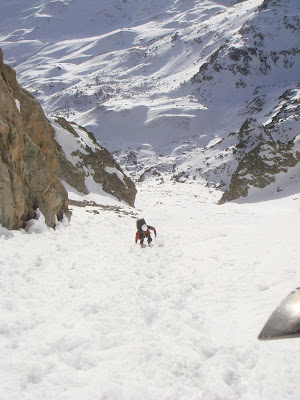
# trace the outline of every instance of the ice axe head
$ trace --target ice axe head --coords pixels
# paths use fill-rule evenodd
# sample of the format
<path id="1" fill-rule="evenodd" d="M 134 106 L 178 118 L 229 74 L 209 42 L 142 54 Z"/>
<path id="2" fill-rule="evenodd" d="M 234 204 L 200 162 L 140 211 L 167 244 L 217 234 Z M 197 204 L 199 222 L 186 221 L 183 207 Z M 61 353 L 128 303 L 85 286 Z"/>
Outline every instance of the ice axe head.
<path id="1" fill-rule="evenodd" d="M 271 340 L 289 338 L 293 338 L 300 337 L 300 286 L 290 293 L 279 305 L 271 315 L 260 333 L 258 337 L 259 340 Z"/>

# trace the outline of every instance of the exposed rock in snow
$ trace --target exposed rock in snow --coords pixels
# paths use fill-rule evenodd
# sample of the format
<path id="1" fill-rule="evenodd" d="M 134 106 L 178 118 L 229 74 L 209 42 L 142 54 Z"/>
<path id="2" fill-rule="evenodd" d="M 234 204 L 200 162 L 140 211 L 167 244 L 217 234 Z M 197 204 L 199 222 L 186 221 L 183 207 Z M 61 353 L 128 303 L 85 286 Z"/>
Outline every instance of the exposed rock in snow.
<path id="1" fill-rule="evenodd" d="M 245 121 L 240 130 L 238 134 L 238 138 L 239 140 L 236 146 L 238 153 L 238 157 L 240 158 L 246 154 L 254 148 L 258 144 L 262 142 L 273 142 L 273 138 L 267 131 L 263 125 L 258 123 L 255 119 L 251 118 Z"/>
<path id="2" fill-rule="evenodd" d="M 229 186 L 219 202 L 220 204 L 243 197 L 247 196 L 250 187 L 263 188 L 276 181 L 276 177 L 281 173 L 287 173 L 289 169 L 295 167 L 300 161 L 300 148 L 299 143 L 300 139 L 300 135 L 289 143 L 275 143 L 272 141 L 260 143 L 246 154 L 239 163 L 237 168 L 233 175 Z M 279 187 L 277 191 L 281 190 Z"/>
<path id="3" fill-rule="evenodd" d="M 129 205 L 134 206 L 136 191 L 135 185 L 128 177 L 124 175 L 120 167 L 109 152 L 98 143 L 92 133 L 88 132 L 83 128 L 74 123 L 70 123 L 63 118 L 59 117 L 50 119 L 55 131 L 55 139 L 58 144 L 59 164 L 59 175 L 61 179 L 79 192 L 85 194 L 92 192 L 103 191 L 115 197 L 128 203 Z"/>

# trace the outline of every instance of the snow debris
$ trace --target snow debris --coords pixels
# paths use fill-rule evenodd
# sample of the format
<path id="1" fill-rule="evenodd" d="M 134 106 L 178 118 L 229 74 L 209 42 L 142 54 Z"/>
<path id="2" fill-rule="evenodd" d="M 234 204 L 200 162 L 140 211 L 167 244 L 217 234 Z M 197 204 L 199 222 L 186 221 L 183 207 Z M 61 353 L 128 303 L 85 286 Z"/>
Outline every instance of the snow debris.
<path id="1" fill-rule="evenodd" d="M 34 219 L 32 219 L 26 222 L 25 232 L 29 233 L 30 234 L 34 234 L 32 233 L 38 234 L 49 231 L 50 228 L 46 225 L 45 220 L 45 218 L 41 211 L 38 208 L 35 212 L 36 214 L 36 218 Z"/>

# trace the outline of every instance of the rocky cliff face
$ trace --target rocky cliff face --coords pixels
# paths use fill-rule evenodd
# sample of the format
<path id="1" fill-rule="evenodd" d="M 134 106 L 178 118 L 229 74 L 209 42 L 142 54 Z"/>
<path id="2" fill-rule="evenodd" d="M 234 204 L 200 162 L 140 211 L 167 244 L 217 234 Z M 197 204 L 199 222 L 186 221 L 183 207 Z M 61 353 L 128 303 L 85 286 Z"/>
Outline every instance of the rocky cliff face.
<path id="1" fill-rule="evenodd" d="M 98 191 L 103 191 L 133 206 L 136 193 L 135 184 L 124 175 L 121 169 L 107 150 L 99 145 L 92 134 L 75 124 L 71 124 L 62 118 L 48 120 L 38 102 L 33 96 L 19 85 L 16 79 L 15 71 L 3 63 L 3 55 L 0 49 L 0 220 L 0 224 L 8 229 L 21 229 L 27 221 L 35 217 L 35 210 L 39 209 L 43 213 L 47 225 L 52 227 L 65 215 L 69 218 L 71 214 L 68 208 L 68 194 L 63 184 L 64 182 L 83 194 L 88 194 L 97 186 Z"/>
<path id="2" fill-rule="evenodd" d="M 133 206 L 136 194 L 136 189 L 134 184 L 123 172 L 110 153 L 97 142 L 94 136 L 91 132 L 87 132 L 84 128 L 59 117 L 51 119 L 51 123 L 55 131 L 55 140 L 57 144 L 59 163 L 58 173 L 62 180 L 82 194 L 88 194 L 92 191 L 105 192 Z"/>
<path id="3" fill-rule="evenodd" d="M 35 211 L 38 207 L 44 215 L 48 226 L 54 226 L 57 220 L 61 219 L 64 214 L 70 216 L 67 193 L 57 175 L 58 160 L 55 145 L 53 139 L 54 133 L 36 99 L 20 86 L 17 82 L 14 70 L 3 63 L 3 55 L 0 49 L 0 177 L 0 224 L 9 229 L 18 229 L 23 227 L 26 221 L 35 217 Z"/>
<path id="4" fill-rule="evenodd" d="M 289 169 L 296 166 L 300 161 L 300 135 L 287 143 L 276 143 L 272 140 L 266 141 L 261 140 L 257 145 L 244 155 L 239 162 L 236 170 L 233 174 L 229 186 L 219 201 L 220 204 L 243 197 L 246 197 L 249 193 L 250 188 L 263 188 L 276 181 L 277 176 L 281 173 L 287 173 Z M 277 191 L 281 190 L 278 185 Z"/>

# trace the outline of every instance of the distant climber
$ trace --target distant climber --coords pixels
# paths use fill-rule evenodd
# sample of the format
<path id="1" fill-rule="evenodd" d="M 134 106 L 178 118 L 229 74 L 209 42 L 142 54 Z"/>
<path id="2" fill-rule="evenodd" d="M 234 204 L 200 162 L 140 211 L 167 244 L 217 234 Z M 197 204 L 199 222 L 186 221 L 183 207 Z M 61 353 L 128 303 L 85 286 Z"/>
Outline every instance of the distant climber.
<path id="1" fill-rule="evenodd" d="M 139 239 L 140 241 L 140 245 L 143 246 L 143 241 L 144 243 L 145 238 L 147 238 L 148 245 L 150 245 L 152 241 L 152 239 L 150 231 L 151 229 L 154 233 L 155 237 L 157 236 L 156 229 L 153 227 L 149 225 L 147 225 L 144 218 L 137 220 L 137 230 L 135 239 L 135 243 L 137 243 Z"/>

